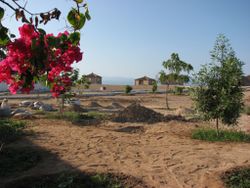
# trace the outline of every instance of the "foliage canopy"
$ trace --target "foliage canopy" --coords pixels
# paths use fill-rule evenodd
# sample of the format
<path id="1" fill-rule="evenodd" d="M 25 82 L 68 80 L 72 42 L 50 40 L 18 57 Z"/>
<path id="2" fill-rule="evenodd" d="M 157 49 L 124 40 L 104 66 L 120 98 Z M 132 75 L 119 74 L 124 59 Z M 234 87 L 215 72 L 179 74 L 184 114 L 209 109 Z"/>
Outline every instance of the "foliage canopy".
<path id="1" fill-rule="evenodd" d="M 243 91 L 241 87 L 241 82 L 243 74 L 242 69 L 243 63 L 236 56 L 229 43 L 229 40 L 223 35 L 219 35 L 216 40 L 214 48 L 211 52 L 211 59 L 214 61 L 208 65 L 203 66 L 196 76 L 195 80 L 194 80 L 197 85 L 194 91 L 194 99 L 196 107 L 206 120 L 216 119 L 217 130 L 218 128 L 218 121 L 220 120 L 224 123 L 228 125 L 233 125 L 237 124 L 237 119 L 239 118 L 243 105 Z"/>

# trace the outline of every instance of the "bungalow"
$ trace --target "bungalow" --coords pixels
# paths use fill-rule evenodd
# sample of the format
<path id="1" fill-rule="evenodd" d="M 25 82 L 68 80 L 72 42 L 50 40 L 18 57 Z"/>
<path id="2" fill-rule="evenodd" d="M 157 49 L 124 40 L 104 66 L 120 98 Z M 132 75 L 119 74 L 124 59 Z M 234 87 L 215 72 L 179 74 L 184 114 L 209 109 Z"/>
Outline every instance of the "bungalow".
<path id="1" fill-rule="evenodd" d="M 96 74 L 92 73 L 87 75 L 86 76 L 86 77 L 90 83 L 91 84 L 102 84 L 102 77 Z"/>
<path id="2" fill-rule="evenodd" d="M 148 77 L 146 76 L 143 77 L 135 79 L 135 85 L 153 85 L 153 83 L 157 80 Z"/>

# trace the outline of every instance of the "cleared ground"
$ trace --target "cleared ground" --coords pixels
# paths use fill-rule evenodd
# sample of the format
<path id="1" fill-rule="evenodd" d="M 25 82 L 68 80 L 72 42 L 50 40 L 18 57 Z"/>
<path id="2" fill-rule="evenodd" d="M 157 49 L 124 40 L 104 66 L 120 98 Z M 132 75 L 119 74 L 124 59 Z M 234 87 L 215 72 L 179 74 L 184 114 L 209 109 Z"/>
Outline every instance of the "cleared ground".
<path id="1" fill-rule="evenodd" d="M 195 187 L 199 188 L 212 187 L 223 187 L 220 175 L 226 170 L 233 167 L 250 165 L 250 143 L 211 143 L 203 141 L 193 140 L 190 137 L 192 129 L 206 125 L 208 123 L 200 122 L 184 122 L 172 121 L 165 123 L 146 124 L 140 123 L 116 123 L 109 121 L 105 121 L 97 126 L 83 126 L 60 120 L 35 119 L 28 121 L 30 125 L 26 128 L 32 131 L 32 134 L 25 136 L 23 139 L 12 144 L 12 146 L 24 147 L 29 146 L 44 152 L 42 162 L 34 168 L 20 174 L 9 177 L 1 180 L 4 181 L 29 176 L 60 172 L 69 169 L 76 169 L 85 172 L 107 172 L 122 173 L 142 179 L 149 187 L 167 187 L 174 188 Z M 81 101 L 83 107 L 94 101 L 105 107 L 114 102 L 127 106 L 135 101 L 139 101 L 142 105 L 164 114 L 174 114 L 176 108 L 183 107 L 191 108 L 192 102 L 188 96 L 170 96 L 170 103 L 171 111 L 165 111 L 165 94 L 142 94 L 144 95 L 103 97 L 96 97 L 82 98 Z M 242 115 L 238 129 L 243 130 L 250 133 L 250 116 Z M 248 105 L 250 101 L 250 95 L 248 91 L 245 96 L 245 101 Z M 44 101 L 47 103 L 56 103 L 56 100 L 52 99 Z M 11 100 L 12 105 L 19 101 Z"/>

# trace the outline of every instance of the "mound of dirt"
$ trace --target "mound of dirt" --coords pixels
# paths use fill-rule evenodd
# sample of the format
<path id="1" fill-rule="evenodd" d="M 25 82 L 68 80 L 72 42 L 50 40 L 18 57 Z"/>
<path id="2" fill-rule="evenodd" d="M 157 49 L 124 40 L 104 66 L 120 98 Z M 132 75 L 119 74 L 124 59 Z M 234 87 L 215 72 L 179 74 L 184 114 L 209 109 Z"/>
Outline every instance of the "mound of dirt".
<path id="1" fill-rule="evenodd" d="M 110 105 L 106 108 L 117 109 L 123 109 L 124 107 L 118 103 L 114 102 L 112 102 L 111 105 Z"/>
<path id="2" fill-rule="evenodd" d="M 118 122 L 147 122 L 149 123 L 160 122 L 164 120 L 164 116 L 163 115 L 145 107 L 137 103 L 134 103 L 130 105 L 123 110 L 118 113 L 113 119 L 113 121 Z"/>
<path id="3" fill-rule="evenodd" d="M 114 115 L 113 121 L 118 122 L 142 122 L 151 123 L 164 122 L 173 120 L 177 120 L 184 121 L 185 119 L 185 118 L 179 115 L 169 115 L 165 116 L 153 110 L 140 105 L 139 103 L 133 103 L 121 111 L 116 115 Z"/>
<path id="4" fill-rule="evenodd" d="M 102 106 L 98 103 L 94 101 L 91 101 L 90 105 L 89 103 L 89 107 L 97 107 L 95 108 L 99 107 L 102 108 Z"/>
<path id="5" fill-rule="evenodd" d="M 81 107 L 81 105 L 76 104 L 72 103 L 71 105 L 70 103 L 68 107 L 66 107 L 66 110 L 70 111 L 79 112 L 87 112 L 87 110 Z"/>

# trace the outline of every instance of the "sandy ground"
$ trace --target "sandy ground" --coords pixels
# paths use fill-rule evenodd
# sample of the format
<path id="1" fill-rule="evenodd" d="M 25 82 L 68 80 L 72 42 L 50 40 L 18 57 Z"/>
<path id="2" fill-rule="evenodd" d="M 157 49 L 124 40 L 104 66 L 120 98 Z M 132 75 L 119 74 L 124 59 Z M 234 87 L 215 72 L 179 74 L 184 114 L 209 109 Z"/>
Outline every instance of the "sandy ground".
<path id="1" fill-rule="evenodd" d="M 193 140 L 190 137 L 192 129 L 203 126 L 205 123 L 196 123 L 171 121 L 167 123 L 146 124 L 138 123 L 114 123 L 109 121 L 103 122 L 97 126 L 80 126 L 65 121 L 41 119 L 31 120 L 28 129 L 34 133 L 27 136 L 22 140 L 12 145 L 38 147 L 50 152 L 54 157 L 45 157 L 40 165 L 30 170 L 23 173 L 22 175 L 42 174 L 57 172 L 70 168 L 76 169 L 87 172 L 112 172 L 116 173 L 121 172 L 141 179 L 150 187 L 161 188 L 187 188 L 191 187 L 198 188 L 211 188 L 224 187 L 220 179 L 220 174 L 231 167 L 250 165 L 250 144 L 244 143 L 212 143 L 203 141 Z M 164 108 L 164 95 L 160 95 L 146 94 L 148 95 L 124 96 L 82 98 L 81 103 L 86 106 L 93 100 L 104 106 L 108 106 L 112 102 L 117 102 L 125 107 L 134 101 L 140 101 L 142 105 L 153 109 L 164 114 L 169 113 L 174 113 L 174 110 L 168 112 Z M 170 106 L 172 109 L 180 107 L 192 107 L 192 102 L 188 96 L 170 96 Z M 240 120 L 239 129 L 250 132 L 250 116 L 243 115 Z M 129 132 L 130 129 L 139 130 L 134 132 Z M 248 100 L 248 94 L 245 99 Z"/>
<path id="2" fill-rule="evenodd" d="M 250 165 L 250 148 L 249 144 L 217 143 L 210 143 L 189 139 L 191 125 L 189 123 L 181 124 L 177 122 L 164 123 L 160 123 L 152 125 L 134 124 L 128 123 L 125 124 L 109 123 L 104 124 L 99 127 L 88 126 L 84 127 L 75 126 L 65 122 L 58 121 L 36 120 L 32 129 L 38 136 L 29 138 L 32 143 L 53 152 L 62 160 L 74 167 L 83 171 L 106 172 L 122 172 L 126 174 L 141 178 L 149 185 L 153 187 L 195 187 L 199 188 L 204 187 L 223 187 L 219 178 L 220 173 L 229 168 L 236 166 Z M 132 126 L 144 126 L 145 132 L 139 133 L 130 133 L 119 131 L 122 128 Z M 56 164 L 54 163 L 50 168 L 54 170 Z M 64 168 L 59 165 L 59 169 Z"/>

